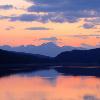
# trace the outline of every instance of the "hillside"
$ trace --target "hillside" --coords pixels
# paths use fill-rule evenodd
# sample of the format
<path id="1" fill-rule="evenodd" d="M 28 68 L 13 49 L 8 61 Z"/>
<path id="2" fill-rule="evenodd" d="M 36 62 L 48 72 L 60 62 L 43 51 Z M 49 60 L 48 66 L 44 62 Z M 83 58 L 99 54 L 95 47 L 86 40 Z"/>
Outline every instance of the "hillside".
<path id="1" fill-rule="evenodd" d="M 40 63 L 44 63 L 50 60 L 51 58 L 46 56 L 35 54 L 23 53 L 19 52 L 15 52 L 3 50 L 0 49 L 0 64 L 33 64 Z"/>
<path id="2" fill-rule="evenodd" d="M 82 64 L 80 63 L 93 64 L 100 64 L 100 48 L 96 48 L 98 49 L 84 50 L 76 50 L 63 52 L 57 56 L 55 57 L 56 61 L 56 62 L 63 63 L 69 63 L 72 64 L 70 63 L 75 64 L 79 63 Z"/>
<path id="3" fill-rule="evenodd" d="M 55 65 L 78 65 L 76 64 L 81 65 L 81 64 L 92 65 L 100 65 L 100 48 L 96 48 L 98 49 L 84 50 L 75 50 L 63 52 L 58 55 L 59 56 L 54 57 L 50 57 L 37 54 L 23 53 L 19 52 L 15 52 L 3 50 L 0 49 L 0 64 L 39 64 L 37 65 L 41 64 L 39 65 L 43 64 L 46 65 L 44 64 Z"/>

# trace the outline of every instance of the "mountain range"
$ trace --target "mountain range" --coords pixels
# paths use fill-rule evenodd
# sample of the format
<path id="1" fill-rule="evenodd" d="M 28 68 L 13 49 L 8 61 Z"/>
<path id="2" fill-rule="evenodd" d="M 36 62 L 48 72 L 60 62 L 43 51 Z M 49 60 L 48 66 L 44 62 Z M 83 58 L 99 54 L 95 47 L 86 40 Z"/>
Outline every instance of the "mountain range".
<path id="1" fill-rule="evenodd" d="M 9 51 L 3 50 L 0 49 L 0 64 L 4 64 L 2 65 L 9 64 L 34 64 L 37 63 L 35 64 L 39 63 L 37 64 L 42 63 L 48 62 L 51 58 L 50 57 L 37 54 L 24 53 L 20 52 Z"/>
<path id="2" fill-rule="evenodd" d="M 93 65 L 100 65 L 100 48 L 95 48 L 97 49 L 83 50 L 78 50 L 66 51 L 61 53 L 55 57 L 55 60 L 60 63 L 65 64 L 63 63 L 67 64 L 76 65 L 74 64 L 78 65 L 76 64 L 82 65 L 80 64 Z"/>
<path id="3" fill-rule="evenodd" d="M 55 57 L 50 57 L 42 55 L 36 54 L 25 53 L 19 52 L 10 51 L 2 50 L 0 48 L 0 77 L 14 74 L 24 72 L 31 72 L 35 71 L 51 69 L 55 69 L 56 71 L 65 75 L 78 75 L 91 76 L 95 76 L 100 77 L 100 48 L 96 48 L 98 49 L 84 50 L 78 50 L 66 51 L 59 54 Z M 63 67 L 58 67 L 61 66 Z"/>
<path id="4" fill-rule="evenodd" d="M 59 54 L 55 57 L 50 57 L 42 55 L 36 54 L 26 53 L 10 51 L 2 50 L 0 48 L 0 64 L 29 64 L 42 65 L 40 64 L 47 65 L 45 64 L 50 65 L 100 65 L 100 48 L 95 48 L 97 49 L 85 50 L 78 50 L 66 51 Z"/>
<path id="5" fill-rule="evenodd" d="M 25 45 L 20 46 L 16 46 L 14 47 L 7 45 L 0 46 L 0 50 L 1 49 L 9 51 L 13 51 L 20 52 L 28 53 L 37 54 L 44 55 L 52 57 L 54 57 L 61 53 L 62 52 L 66 51 L 79 50 L 83 50 L 87 48 L 79 47 L 67 46 L 63 46 L 61 47 L 57 45 L 52 42 L 47 42 L 49 43 L 44 43 L 44 44 L 37 46 L 31 45 L 23 46 Z"/>

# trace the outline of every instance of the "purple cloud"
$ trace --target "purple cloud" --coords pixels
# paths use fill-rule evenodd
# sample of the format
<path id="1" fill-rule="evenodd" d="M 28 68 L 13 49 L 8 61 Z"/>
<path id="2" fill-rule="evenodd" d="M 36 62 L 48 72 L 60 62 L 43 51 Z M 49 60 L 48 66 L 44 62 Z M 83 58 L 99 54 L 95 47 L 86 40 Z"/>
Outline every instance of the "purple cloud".
<path id="1" fill-rule="evenodd" d="M 0 5 L 0 9 L 2 10 L 6 10 L 13 9 L 13 5 Z"/>

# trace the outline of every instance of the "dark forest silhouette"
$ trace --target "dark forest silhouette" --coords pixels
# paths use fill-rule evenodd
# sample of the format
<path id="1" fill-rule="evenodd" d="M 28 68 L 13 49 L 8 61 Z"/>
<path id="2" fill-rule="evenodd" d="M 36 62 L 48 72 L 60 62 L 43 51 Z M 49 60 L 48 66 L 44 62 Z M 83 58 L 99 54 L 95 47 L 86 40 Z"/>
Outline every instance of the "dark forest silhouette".
<path id="1" fill-rule="evenodd" d="M 95 66 L 99 66 L 100 64 L 100 48 L 96 48 L 98 49 L 84 50 L 75 50 L 63 52 L 55 57 L 50 57 L 42 55 L 36 54 L 32 54 L 19 52 L 15 52 L 3 50 L 0 49 L 0 76 L 2 76 L 16 73 L 23 72 L 34 71 L 48 69 L 52 69 L 52 68 L 56 70 L 61 73 L 64 73 L 66 75 L 85 75 L 100 76 L 100 67 L 93 67 Z M 55 67 L 57 66 L 63 66 L 61 67 Z M 69 67 L 72 66 L 74 67 Z M 93 68 L 90 67 L 92 66 Z M 65 66 L 67 67 L 64 67 Z"/>

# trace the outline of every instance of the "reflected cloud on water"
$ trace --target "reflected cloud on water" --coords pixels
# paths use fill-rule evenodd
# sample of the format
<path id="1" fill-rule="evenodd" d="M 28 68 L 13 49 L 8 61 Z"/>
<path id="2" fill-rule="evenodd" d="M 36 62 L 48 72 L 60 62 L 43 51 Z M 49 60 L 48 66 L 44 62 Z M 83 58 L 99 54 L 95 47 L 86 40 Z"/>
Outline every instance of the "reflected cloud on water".
<path id="1" fill-rule="evenodd" d="M 53 70 L 42 70 L 44 71 L 39 71 L 30 73 L 26 73 L 18 74 L 6 77 L 4 77 L 0 78 L 0 100 L 100 100 L 100 79 L 95 77 L 91 77 L 71 76 L 64 76 L 58 73 L 57 71 Z"/>
<path id="2" fill-rule="evenodd" d="M 82 76 L 65 76 L 54 69 L 50 69 L 48 70 L 43 70 L 24 73 L 17 74 L 5 77 L 0 78 L 0 100 L 100 100 L 100 79 L 96 77 Z"/>

